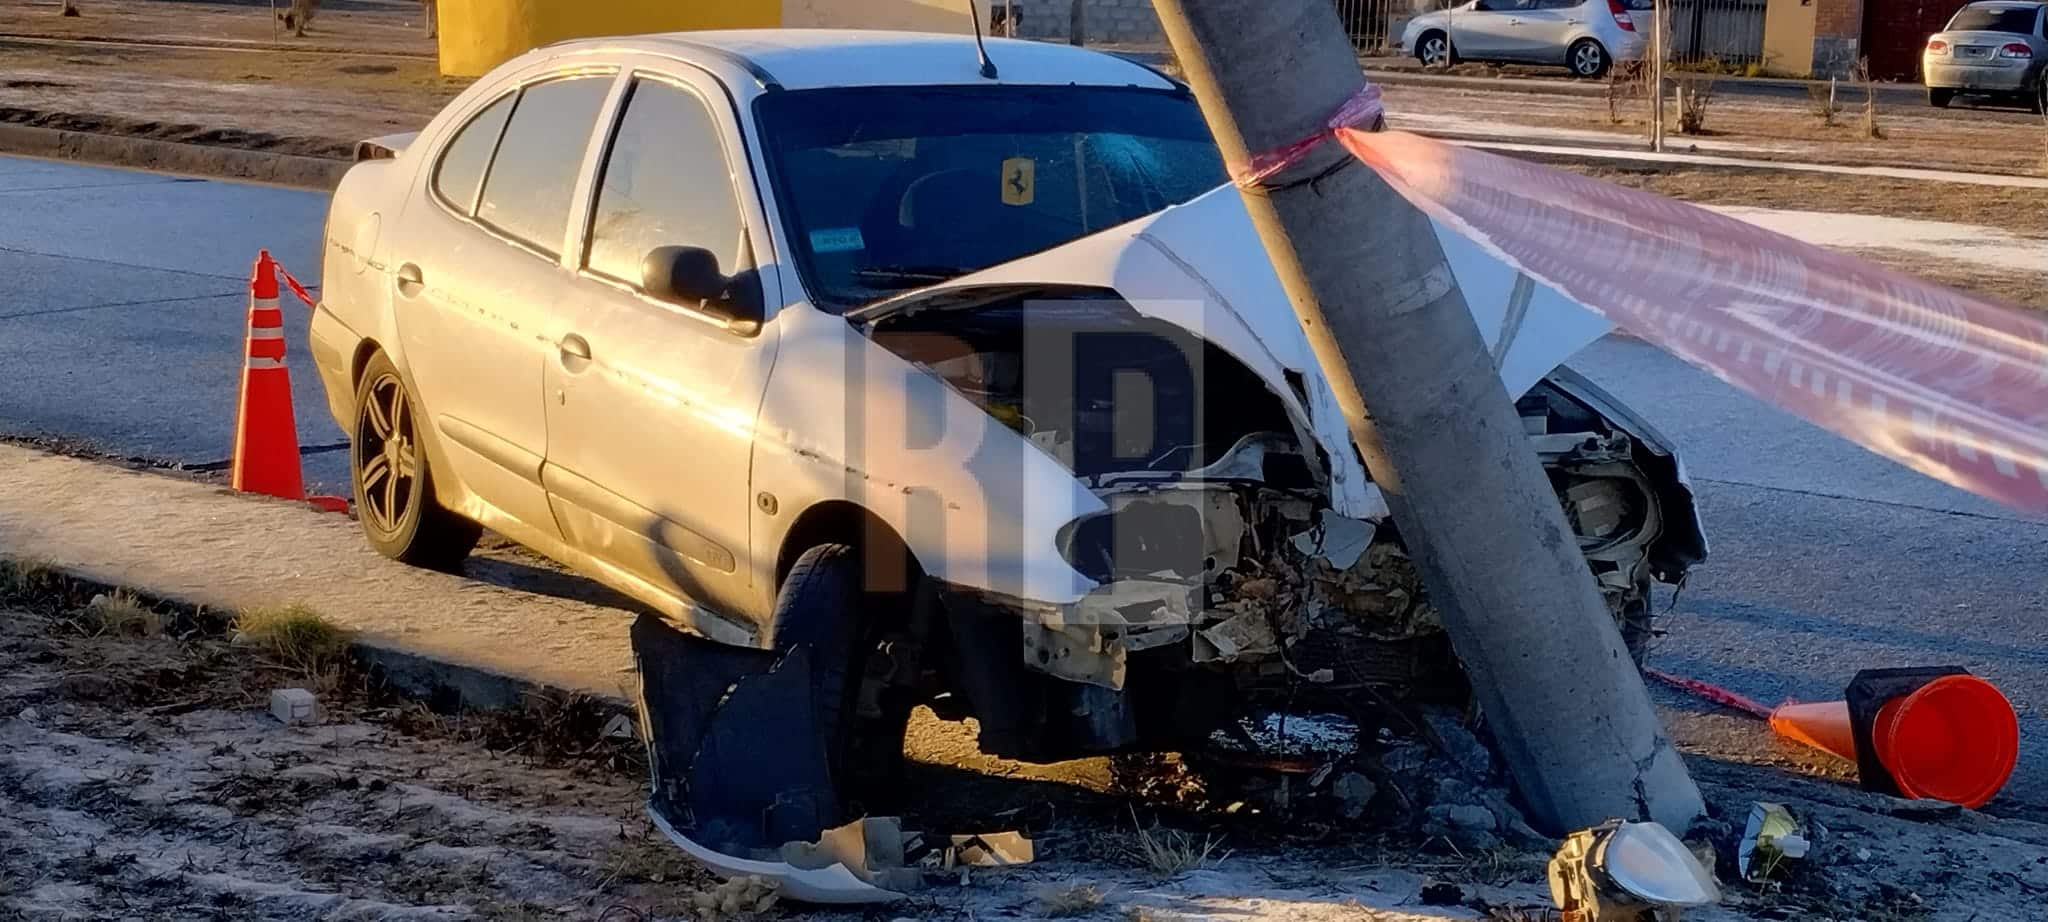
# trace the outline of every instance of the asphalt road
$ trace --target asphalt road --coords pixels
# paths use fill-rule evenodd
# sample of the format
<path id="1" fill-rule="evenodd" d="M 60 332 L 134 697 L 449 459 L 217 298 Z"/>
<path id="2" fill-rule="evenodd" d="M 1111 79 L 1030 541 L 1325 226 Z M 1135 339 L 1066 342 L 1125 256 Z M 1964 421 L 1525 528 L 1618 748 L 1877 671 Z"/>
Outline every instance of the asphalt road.
<path id="1" fill-rule="evenodd" d="M 252 263 L 263 247 L 308 285 L 318 284 L 317 244 L 327 203 L 324 194 L 0 156 L 0 396 L 0 434 L 65 437 L 93 450 L 191 465 L 219 464 L 230 455 Z M 301 446 L 334 445 L 344 438 L 326 414 L 303 335 L 308 313 L 287 295 L 285 305 Z M 308 454 L 309 486 L 328 492 L 347 492 L 342 452 Z"/>
<path id="2" fill-rule="evenodd" d="M 1858 668 L 1956 663 L 1990 678 L 2006 689 L 2022 714 L 2023 762 L 2000 808 L 2041 814 L 2048 806 L 2048 632 L 2048 519 L 2023 516 L 1923 477 L 1733 391 L 1644 343 L 1615 337 L 1595 345 L 1573 363 L 1642 412 L 1677 441 L 1695 478 L 1714 553 L 1680 598 L 1653 660 L 1662 668 L 1724 684 L 1762 700 L 1834 698 Z M 249 263 L 264 246 L 311 285 L 325 200 L 313 193 L 0 157 L 0 433 L 60 436 L 114 454 L 199 464 L 223 460 L 230 444 Z M 343 438 L 323 413 L 298 316 L 290 328 L 302 443 L 321 446 Z M 337 492 L 346 479 L 339 452 L 309 456 L 309 478 Z"/>

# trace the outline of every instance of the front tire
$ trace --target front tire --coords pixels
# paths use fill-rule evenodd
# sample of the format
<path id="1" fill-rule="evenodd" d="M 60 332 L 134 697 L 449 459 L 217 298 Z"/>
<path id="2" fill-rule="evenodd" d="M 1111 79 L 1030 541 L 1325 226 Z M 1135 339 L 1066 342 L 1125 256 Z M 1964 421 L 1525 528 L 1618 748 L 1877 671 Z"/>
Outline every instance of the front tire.
<path id="1" fill-rule="evenodd" d="M 1420 36 L 1416 44 L 1415 55 L 1425 68 L 1446 67 L 1456 63 L 1456 56 L 1447 34 L 1441 31 L 1429 31 Z"/>
<path id="2" fill-rule="evenodd" d="M 421 441 L 417 408 L 401 375 L 388 356 L 380 352 L 370 358 L 356 392 L 356 415 L 351 438 L 350 463 L 354 496 L 359 519 L 369 543 L 384 556 L 421 568 L 455 571 L 481 538 L 480 526 L 444 508 L 437 499 L 427 454 Z"/>
<path id="3" fill-rule="evenodd" d="M 781 652 L 808 645 L 812 670 L 816 725 L 822 733 L 829 771 L 842 800 L 853 805 L 886 798 L 903 771 L 904 734 L 911 708 L 895 696 L 887 696 L 880 715 L 864 717 L 859 713 L 859 698 L 869 659 L 878 644 L 867 611 L 869 596 L 863 585 L 864 568 L 858 550 L 847 544 L 823 544 L 808 549 L 792 566 L 778 596 L 771 629 L 770 648 Z"/>
<path id="4" fill-rule="evenodd" d="M 1612 63 L 1611 57 L 1605 48 L 1597 41 L 1590 39 L 1582 39 L 1570 47 L 1567 54 L 1567 65 L 1575 77 L 1583 79 L 1595 79 L 1605 75 Z"/>
<path id="5" fill-rule="evenodd" d="M 1947 89 L 1928 88 L 1928 99 L 1931 106 L 1937 108 L 1948 108 L 1955 97 L 1955 91 Z"/>

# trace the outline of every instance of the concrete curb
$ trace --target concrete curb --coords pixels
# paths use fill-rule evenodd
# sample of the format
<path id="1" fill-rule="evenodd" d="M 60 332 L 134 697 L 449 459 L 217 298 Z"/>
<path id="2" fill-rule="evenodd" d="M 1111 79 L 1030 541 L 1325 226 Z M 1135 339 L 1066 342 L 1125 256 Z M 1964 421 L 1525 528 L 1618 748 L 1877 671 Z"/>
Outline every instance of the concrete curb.
<path id="1" fill-rule="evenodd" d="M 1502 78 L 1425 75 L 1393 71 L 1368 71 L 1367 76 L 1372 82 L 1385 86 L 1397 86 L 1542 95 L 1604 98 L 1607 91 L 1605 85 L 1539 78 Z"/>
<path id="2" fill-rule="evenodd" d="M 474 666 L 451 662 L 374 641 L 356 640 L 350 644 L 350 655 L 369 672 L 373 680 L 440 713 L 521 711 L 537 700 L 585 699 L 606 711 L 634 715 L 634 703 L 617 696 L 566 689 Z M 118 583 L 78 569 L 0 552 L 0 562 L 37 568 L 57 576 L 63 589 L 80 598 L 100 593 L 124 592 L 151 603 L 191 614 L 220 610 L 216 605 L 143 586 Z"/>
<path id="3" fill-rule="evenodd" d="M 351 164 L 343 160 L 41 127 L 0 122 L 0 152 L 56 159 L 91 162 L 138 169 L 242 180 L 320 191 L 331 191 Z"/>

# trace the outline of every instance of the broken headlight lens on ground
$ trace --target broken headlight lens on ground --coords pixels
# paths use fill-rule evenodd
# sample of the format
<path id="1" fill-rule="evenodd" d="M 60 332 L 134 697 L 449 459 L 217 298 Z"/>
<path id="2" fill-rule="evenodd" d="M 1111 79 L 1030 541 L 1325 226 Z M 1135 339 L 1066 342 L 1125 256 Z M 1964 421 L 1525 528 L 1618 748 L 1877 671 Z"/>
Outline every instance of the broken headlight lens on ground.
<path id="1" fill-rule="evenodd" d="M 1672 922 L 1683 908 L 1717 903 L 1720 893 L 1711 873 L 1676 836 L 1660 824 L 1613 821 L 1568 835 L 1547 868 L 1552 895 L 1566 922 Z"/>

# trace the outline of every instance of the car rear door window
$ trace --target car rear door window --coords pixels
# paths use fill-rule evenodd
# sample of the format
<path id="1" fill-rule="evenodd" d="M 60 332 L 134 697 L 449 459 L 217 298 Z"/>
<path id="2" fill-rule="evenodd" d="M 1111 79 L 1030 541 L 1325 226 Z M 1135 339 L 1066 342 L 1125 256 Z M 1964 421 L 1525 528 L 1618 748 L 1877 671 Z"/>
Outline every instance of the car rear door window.
<path id="1" fill-rule="evenodd" d="M 666 246 L 702 247 L 717 256 L 724 271 L 733 272 L 739 253 L 743 226 L 718 125 L 709 106 L 695 92 L 657 80 L 639 79 L 633 84 L 603 171 L 590 229 L 587 267 L 593 272 L 635 285 L 641 281 L 641 261 L 655 248 Z"/>
<path id="2" fill-rule="evenodd" d="M 513 110 L 484 183 L 475 216 L 484 223 L 551 255 L 560 252 L 578 173 L 601 107 L 614 78 L 608 74 L 557 79 L 525 87 Z"/>
<path id="3" fill-rule="evenodd" d="M 512 107 L 514 96 L 509 94 L 491 104 L 465 124 L 445 147 L 434 176 L 434 188 L 450 206 L 466 216 L 474 213 L 480 184 Z"/>

